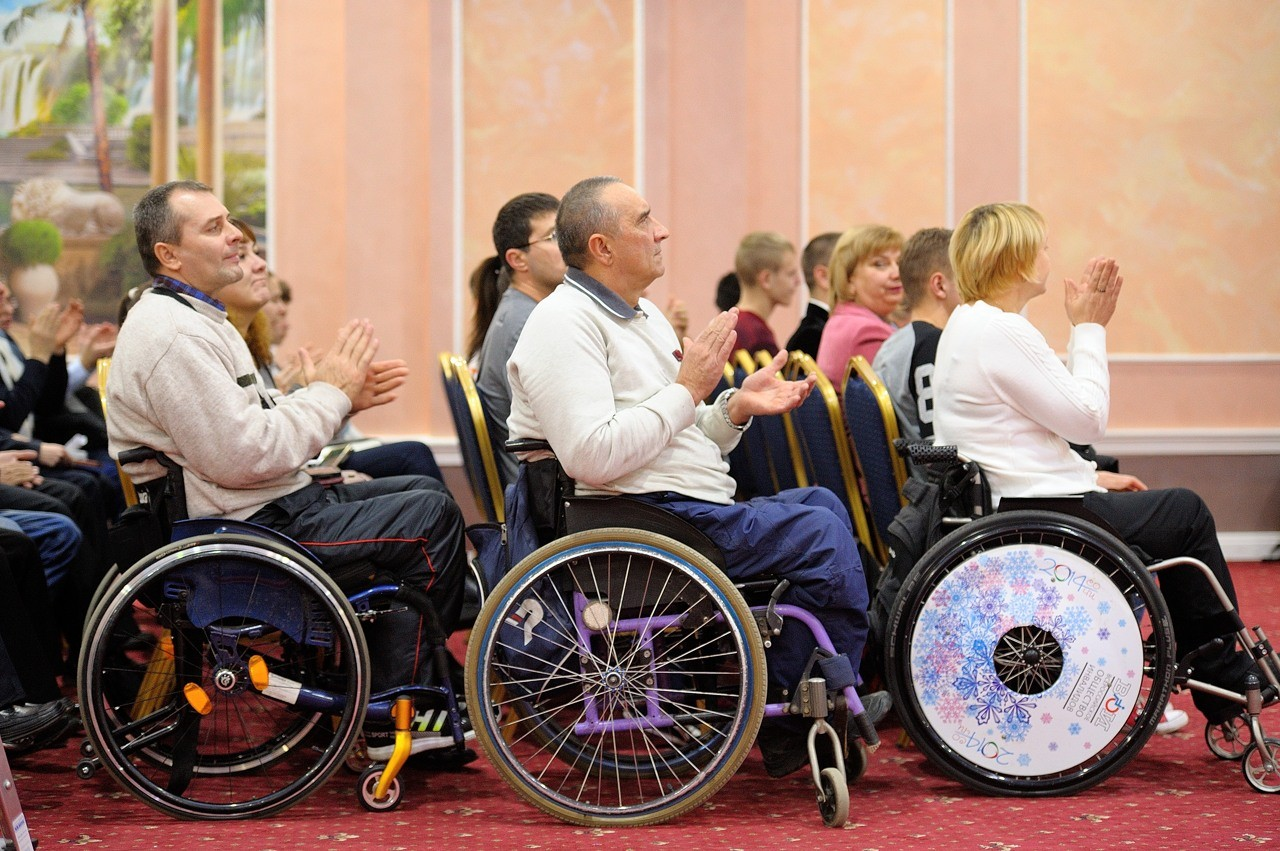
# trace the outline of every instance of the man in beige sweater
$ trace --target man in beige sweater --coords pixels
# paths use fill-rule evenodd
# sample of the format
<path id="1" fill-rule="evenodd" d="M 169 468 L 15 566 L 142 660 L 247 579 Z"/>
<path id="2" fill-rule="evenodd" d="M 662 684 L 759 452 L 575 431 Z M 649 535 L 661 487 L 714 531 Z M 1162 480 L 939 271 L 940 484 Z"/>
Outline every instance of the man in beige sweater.
<path id="1" fill-rule="evenodd" d="M 303 355 L 307 386 L 286 396 L 263 386 L 246 346 L 228 319 L 217 292 L 241 277 L 238 252 L 241 234 L 218 199 L 202 184 L 183 180 L 154 188 L 136 205 L 134 218 L 139 250 L 154 283 L 133 308 L 120 332 L 108 386 L 108 426 L 112 456 L 141 445 L 157 449 L 182 465 L 190 514 L 244 519 L 281 531 L 314 552 L 328 571 L 347 573 L 358 568 L 426 591 L 448 632 L 457 624 L 461 606 L 465 559 L 460 511 L 441 484 L 427 477 L 395 477 L 328 487 L 313 483 L 302 468 L 333 436 L 348 415 L 392 400 L 408 371 L 402 361 L 373 361 L 378 344 L 368 320 L 353 320 L 342 328 L 334 345 L 316 362 Z M 421 680 L 427 657 L 420 616 L 410 610 L 380 618 L 373 633 L 373 692 Z M 446 732 L 415 733 L 414 752 L 449 746 L 453 738 Z M 129 465 L 127 471 L 140 484 L 162 473 L 155 461 Z M 385 742 L 370 734 L 370 755 L 379 760 L 391 754 L 389 730 Z"/>

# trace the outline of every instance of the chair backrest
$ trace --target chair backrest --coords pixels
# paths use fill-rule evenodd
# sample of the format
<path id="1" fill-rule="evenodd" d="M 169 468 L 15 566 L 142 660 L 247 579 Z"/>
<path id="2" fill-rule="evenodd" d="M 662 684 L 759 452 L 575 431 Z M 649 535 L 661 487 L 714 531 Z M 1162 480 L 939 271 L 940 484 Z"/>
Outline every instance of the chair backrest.
<path id="1" fill-rule="evenodd" d="M 99 399 L 105 419 L 107 412 L 108 403 L 107 394 L 107 383 L 110 371 L 111 358 L 107 357 L 98 359 L 96 367 Z M 115 463 L 124 497 L 126 506 L 132 506 L 138 503 L 138 499 L 135 488 L 130 477 L 126 474 L 117 459 Z"/>
<path id="2" fill-rule="evenodd" d="M 731 474 L 738 483 L 740 495 L 749 498 L 774 494 L 782 490 L 799 486 L 792 448 L 788 442 L 784 420 L 782 416 L 755 417 L 751 427 L 745 433 L 729 457 Z M 733 369 L 733 386 L 739 386 L 757 368 L 754 358 L 744 350 L 737 350 L 730 359 Z"/>
<path id="3" fill-rule="evenodd" d="M 439 355 L 444 387 L 450 411 L 457 434 L 465 471 L 479 511 L 490 522 L 503 522 L 505 518 L 503 494 L 497 464 L 489 434 L 483 408 L 466 360 L 459 355 L 446 352 Z"/>
<path id="4" fill-rule="evenodd" d="M 903 460 L 892 444 L 899 436 L 896 416 L 888 390 L 862 355 L 856 355 L 850 360 L 844 379 L 843 405 L 846 425 L 864 474 L 872 519 L 881 538 L 905 501 L 901 491 L 908 475 Z"/>
<path id="5" fill-rule="evenodd" d="M 816 376 L 816 385 L 804 402 L 785 417 L 791 424 L 805 478 L 804 484 L 826 487 L 838 495 L 849 511 L 856 535 L 868 552 L 884 563 L 885 554 L 883 545 L 868 522 L 866 506 L 860 484 L 856 454 L 848 439 L 837 395 L 829 379 L 821 373 L 813 359 L 803 352 L 793 352 L 781 373 L 789 380 L 801 380 L 810 375 Z"/>

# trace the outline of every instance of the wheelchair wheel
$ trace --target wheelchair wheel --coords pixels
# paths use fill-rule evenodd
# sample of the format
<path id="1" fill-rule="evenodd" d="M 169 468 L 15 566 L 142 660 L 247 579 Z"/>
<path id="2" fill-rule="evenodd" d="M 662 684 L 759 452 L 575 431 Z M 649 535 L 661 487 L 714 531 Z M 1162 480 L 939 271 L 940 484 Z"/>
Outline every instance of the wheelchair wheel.
<path id="1" fill-rule="evenodd" d="M 1147 570 L 1123 543 L 1103 530 L 1074 517 L 1039 511 L 1017 511 L 980 518 L 953 532 L 928 551 L 904 583 L 889 620 L 888 679 L 904 728 L 926 756 L 949 776 L 983 793 L 1026 796 L 1072 794 L 1100 782 L 1120 769 L 1153 734 L 1172 686 L 1174 641 L 1167 608 Z"/>
<path id="2" fill-rule="evenodd" d="M 764 653 L 757 625 L 733 583 L 695 551 L 662 536 L 636 530 L 602 529 L 574 534 L 543 547 L 515 567 L 489 595 L 468 645 L 467 705 L 478 708 L 496 701 L 500 712 L 470 712 L 478 740 L 504 779 L 533 804 L 567 822 L 590 825 L 640 825 L 668 820 L 701 804 L 729 779 L 753 745 L 763 712 L 765 693 Z"/>
<path id="3" fill-rule="evenodd" d="M 183 540 L 162 549 L 125 572 L 94 610 L 80 658 L 79 685 L 86 736 L 101 762 L 121 785 L 158 810 L 183 818 L 225 819 L 268 814 L 285 809 L 315 791 L 341 764 L 359 732 L 368 700 L 368 651 L 354 612 L 333 581 L 300 553 L 275 542 L 243 535 L 217 534 Z M 151 646 L 139 648 L 120 639 L 141 633 L 152 638 Z"/>
<path id="4" fill-rule="evenodd" d="M 838 828 L 843 827 L 847 820 L 849 809 L 849 790 L 845 775 L 836 768 L 823 768 L 820 777 L 820 786 L 818 792 L 818 808 L 825 826 Z"/>
<path id="5" fill-rule="evenodd" d="M 1256 741 L 1249 744 L 1242 753 L 1242 770 L 1248 783 L 1257 791 L 1270 794 L 1280 793 L 1280 739 L 1266 738 L 1265 743 L 1270 756 L 1260 747 L 1260 742 Z"/>
<path id="6" fill-rule="evenodd" d="M 1205 732 L 1206 744 L 1214 755 L 1223 760 L 1236 761 L 1241 759 L 1247 747 L 1252 744 L 1253 736 L 1247 716 L 1241 713 L 1220 724 L 1206 723 Z"/>

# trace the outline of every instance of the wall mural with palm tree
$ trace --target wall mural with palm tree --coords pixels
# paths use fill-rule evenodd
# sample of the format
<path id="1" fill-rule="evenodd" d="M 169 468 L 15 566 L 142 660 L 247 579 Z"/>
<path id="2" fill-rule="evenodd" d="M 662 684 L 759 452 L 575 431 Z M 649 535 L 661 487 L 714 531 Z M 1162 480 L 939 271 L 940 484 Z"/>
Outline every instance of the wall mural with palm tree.
<path id="1" fill-rule="evenodd" d="M 20 229 L 8 240 L 0 230 L 0 275 L 13 284 L 19 303 L 19 323 L 50 299 L 82 298 L 91 317 L 113 317 L 121 294 L 145 279 L 132 238 L 131 207 L 153 182 L 171 177 L 195 178 L 202 70 L 219 68 L 222 90 L 218 152 L 222 158 L 222 191 L 230 210 L 251 222 L 266 241 L 266 5 L 270 0 L 170 0 L 166 14 L 175 22 L 176 38 L 155 38 L 156 0 L 0 0 L 0 227 L 6 232 L 14 223 L 33 220 L 51 223 L 61 240 L 61 250 L 52 263 L 58 282 L 20 293 L 13 276 L 29 254 L 23 242 L 26 233 L 46 233 L 48 229 Z M 152 133 L 167 127 L 177 154 L 169 166 L 153 169 Z M 200 6 L 211 3 L 221 16 L 221 39 L 201 32 Z M 175 97 L 155 97 L 156 61 L 175 82 Z M 200 44 L 218 44 L 217 62 L 198 62 Z"/>

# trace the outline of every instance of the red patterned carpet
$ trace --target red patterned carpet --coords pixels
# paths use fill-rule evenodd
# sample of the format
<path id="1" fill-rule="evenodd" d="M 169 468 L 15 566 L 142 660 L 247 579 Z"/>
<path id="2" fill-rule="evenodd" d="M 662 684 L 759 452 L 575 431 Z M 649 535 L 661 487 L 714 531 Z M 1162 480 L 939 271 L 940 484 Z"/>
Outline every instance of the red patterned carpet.
<path id="1" fill-rule="evenodd" d="M 844 849 L 1021 849 L 1135 847 L 1147 849 L 1212 849 L 1280 845 L 1280 796 L 1259 794 L 1245 783 L 1238 764 L 1217 760 L 1206 748 L 1195 712 L 1190 726 L 1173 736 L 1158 736 L 1113 779 L 1075 797 L 1028 800 L 982 797 L 937 773 L 916 750 L 895 747 L 896 731 L 889 731 L 866 776 L 852 789 L 850 822 L 838 832 L 822 826 L 805 773 L 777 781 L 767 778 L 757 752 L 709 805 L 670 824 L 642 828 L 596 830 L 565 825 L 521 802 L 483 758 L 458 774 L 429 774 L 406 769 L 406 799 L 398 810 L 385 814 L 366 813 L 355 800 L 353 774 L 339 774 L 320 793 L 280 816 L 240 823 L 178 823 L 158 814 L 115 786 L 103 772 L 84 782 L 73 774 L 77 741 L 15 761 L 15 775 L 29 825 L 41 848 L 82 845 L 96 849 L 192 848 L 207 843 L 243 849 L 558 849 L 596 847 L 610 849 L 686 848 L 773 849 L 795 844 L 830 845 Z M 1273 639 L 1280 639 L 1280 565 L 1237 565 L 1234 571 L 1248 624 L 1261 623 Z M 1273 735 L 1280 734 L 1280 709 L 1265 714 Z M 1177 694 L 1173 704 L 1191 710 L 1189 697 Z"/>

